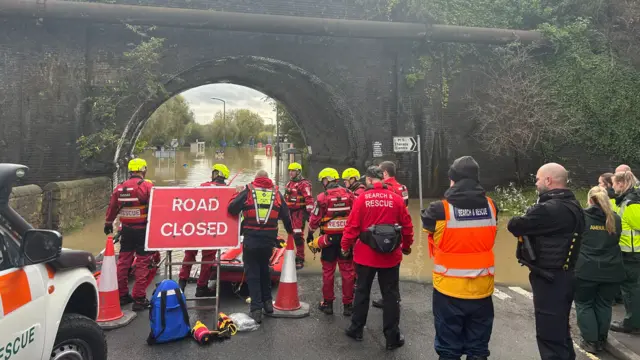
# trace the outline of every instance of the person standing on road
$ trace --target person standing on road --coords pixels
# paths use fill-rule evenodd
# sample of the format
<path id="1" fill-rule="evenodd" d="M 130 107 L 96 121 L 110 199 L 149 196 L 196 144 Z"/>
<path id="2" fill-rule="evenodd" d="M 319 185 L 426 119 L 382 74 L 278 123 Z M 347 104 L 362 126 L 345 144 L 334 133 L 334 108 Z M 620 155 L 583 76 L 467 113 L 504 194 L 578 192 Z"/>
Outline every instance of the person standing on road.
<path id="1" fill-rule="evenodd" d="M 118 215 L 122 228 L 120 235 L 120 250 L 117 265 L 117 275 L 120 300 L 120 304 L 124 305 L 133 302 L 132 310 L 141 311 L 149 307 L 150 303 L 146 298 L 146 290 L 153 279 L 149 277 L 150 269 L 155 252 L 145 252 L 145 244 L 148 209 L 151 189 L 153 185 L 151 181 L 145 179 L 147 164 L 145 160 L 136 157 L 128 162 L 129 179 L 119 184 L 113 191 L 106 214 L 104 229 L 106 235 L 113 233 L 113 223 Z M 135 280 L 131 295 L 128 286 L 129 270 L 134 262 L 134 255 L 136 261 Z"/>
<path id="2" fill-rule="evenodd" d="M 310 181 L 301 176 L 302 166 L 298 163 L 294 162 L 288 165 L 290 180 L 286 185 L 285 192 L 286 203 L 291 213 L 291 218 L 294 234 L 294 239 L 296 247 L 296 269 L 302 269 L 304 266 L 305 257 L 304 234 L 304 230 L 306 222 L 309 218 L 310 214 L 313 209 L 313 199 Z"/>
<path id="3" fill-rule="evenodd" d="M 640 287 L 638 283 L 640 276 L 640 193 L 634 187 L 637 179 L 631 171 L 616 172 L 613 179 L 613 186 L 617 196 L 615 200 L 618 214 L 622 220 L 622 231 L 619 242 L 622 255 L 625 277 L 621 283 L 621 287 L 625 310 L 625 318 L 621 321 L 613 321 L 611 325 L 611 331 L 640 334 Z"/>
<path id="4" fill-rule="evenodd" d="M 382 183 L 383 173 L 378 166 L 370 166 L 366 172 L 367 190 L 356 199 L 346 225 L 341 243 L 342 254 L 346 257 L 352 251 L 356 266 L 357 282 L 353 313 L 350 326 L 346 331 L 346 335 L 358 341 L 363 341 L 363 330 L 367 320 L 371 287 L 375 276 L 378 275 L 378 280 L 384 302 L 383 315 L 383 330 L 386 340 L 386 350 L 393 350 L 404 345 L 405 340 L 399 329 L 400 312 L 399 301 L 399 268 L 403 255 L 410 255 L 413 242 L 413 226 L 411 218 L 402 198 L 390 190 Z"/>
<path id="5" fill-rule="evenodd" d="M 541 360 L 561 360 L 576 359 L 569 327 L 569 317 L 574 296 L 575 287 L 574 266 L 579 253 L 580 239 L 585 227 L 584 212 L 572 191 L 567 188 L 568 173 L 564 167 L 555 163 L 549 163 L 542 166 L 536 173 L 536 187 L 539 195 L 538 202 L 527 210 L 526 215 L 513 217 L 507 225 L 509 231 L 515 236 L 519 238 L 517 254 L 518 261 L 530 269 L 529 281 L 532 287 L 536 326 L 536 336 Z"/>
<path id="6" fill-rule="evenodd" d="M 406 207 L 408 207 L 409 201 L 408 188 L 404 185 L 399 183 L 395 178 L 396 174 L 396 164 L 390 161 L 385 161 L 379 164 L 379 168 L 383 171 L 383 183 L 391 190 L 397 194 L 402 197 L 403 200 Z M 377 308 L 384 308 L 383 299 L 373 300 L 372 305 Z M 401 301 L 400 297 L 397 301 Z"/>
<path id="7" fill-rule="evenodd" d="M 575 304 L 578 324 L 582 335 L 581 347 L 592 354 L 603 350 L 611 323 L 613 301 L 620 288 L 620 283 L 624 277 L 624 270 L 619 243 L 622 227 L 620 217 L 613 212 L 605 189 L 594 187 L 588 193 L 588 207 L 585 211 L 585 228 L 575 269 L 577 279 L 576 284 Z"/>
<path id="8" fill-rule="evenodd" d="M 455 160 L 449 169 L 450 187 L 445 193 L 444 200 L 432 202 L 422 213 L 421 217 L 424 230 L 429 234 L 429 254 L 434 258 L 433 281 L 433 308 L 435 331 L 435 350 L 442 360 L 460 359 L 462 355 L 466 355 L 468 360 L 477 360 L 486 359 L 490 354 L 488 345 L 492 333 L 494 310 L 492 299 L 495 269 L 493 249 L 497 232 L 497 220 L 498 210 L 492 199 L 488 197 L 479 182 L 479 166 L 471 156 L 464 156 Z"/>
<path id="9" fill-rule="evenodd" d="M 202 264 L 196 287 L 195 297 L 211 297 L 215 296 L 215 289 L 208 288 L 208 282 L 213 272 L 213 264 Z M 229 178 L 230 172 L 226 165 L 222 164 L 214 164 L 212 168 L 212 180 L 199 185 L 202 186 L 227 186 L 225 180 Z M 190 274 L 192 268 L 192 264 L 182 264 L 179 276 L 179 285 L 184 293 Z M 202 250 L 201 262 L 214 262 L 216 255 L 216 250 Z M 186 250 L 183 262 L 195 262 L 198 250 Z"/>
<path id="10" fill-rule="evenodd" d="M 354 290 L 355 272 L 352 255 L 342 256 L 340 249 L 340 245 L 347 219 L 354 201 L 354 195 L 347 189 L 338 185 L 339 175 L 336 169 L 330 168 L 325 168 L 318 174 L 318 179 L 323 185 L 326 190 L 318 195 L 310 218 L 307 242 L 314 253 L 321 248 L 321 258 L 323 278 L 322 292 L 323 300 L 318 307 L 322 312 L 329 315 L 333 314 L 333 303 L 335 299 L 334 288 L 334 281 L 336 266 L 338 266 L 342 279 L 343 316 L 351 316 Z M 313 234 L 318 227 L 320 231 L 320 237 L 314 241 Z M 317 244 L 324 241 L 324 245 Z"/>
<path id="11" fill-rule="evenodd" d="M 366 188 L 360 181 L 361 176 L 358 170 L 354 168 L 349 168 L 344 170 L 341 177 L 344 181 L 345 187 L 349 189 L 353 193 L 356 198 L 364 192 Z"/>
<path id="12" fill-rule="evenodd" d="M 289 211 L 284 198 L 278 189 L 268 177 L 268 172 L 261 170 L 256 173 L 254 181 L 244 187 L 240 186 L 236 187 L 237 192 L 231 200 L 228 206 L 228 213 L 234 216 L 242 214 L 244 219 L 241 226 L 241 233 L 244 237 L 243 242 L 243 261 L 251 300 L 250 309 L 250 315 L 256 322 L 261 323 L 263 309 L 268 314 L 273 313 L 270 272 L 269 263 L 274 248 L 278 243 L 278 220 L 281 220 L 288 234 L 292 236 L 293 232 Z"/>

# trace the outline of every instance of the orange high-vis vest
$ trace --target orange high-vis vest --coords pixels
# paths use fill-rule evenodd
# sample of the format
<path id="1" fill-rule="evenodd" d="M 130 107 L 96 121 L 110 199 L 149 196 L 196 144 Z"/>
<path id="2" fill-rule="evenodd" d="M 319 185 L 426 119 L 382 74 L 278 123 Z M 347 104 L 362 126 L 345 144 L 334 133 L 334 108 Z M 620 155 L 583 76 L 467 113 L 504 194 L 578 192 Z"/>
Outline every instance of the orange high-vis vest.
<path id="1" fill-rule="evenodd" d="M 485 208 L 467 209 L 456 208 L 445 200 L 442 201 L 446 219 L 442 237 L 437 244 L 431 244 L 430 249 L 434 256 L 434 268 L 433 272 L 448 277 L 473 278 L 484 276 L 494 276 L 495 270 L 493 248 L 497 232 L 496 209 L 492 200 L 487 197 L 488 204 Z"/>

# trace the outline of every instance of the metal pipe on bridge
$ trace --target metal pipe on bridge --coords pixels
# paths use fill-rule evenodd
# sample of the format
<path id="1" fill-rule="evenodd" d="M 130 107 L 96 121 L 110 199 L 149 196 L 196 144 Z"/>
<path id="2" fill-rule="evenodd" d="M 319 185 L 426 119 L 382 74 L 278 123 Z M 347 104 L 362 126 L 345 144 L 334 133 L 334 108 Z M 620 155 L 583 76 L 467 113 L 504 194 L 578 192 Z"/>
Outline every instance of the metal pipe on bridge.
<path id="1" fill-rule="evenodd" d="M 322 36 L 383 39 L 430 40 L 434 41 L 497 44 L 503 44 L 518 40 L 524 44 L 542 40 L 541 34 L 536 31 L 468 27 L 432 24 L 335 19 L 242 13 L 192 9 L 82 2 L 51 0 L 0 0 L 0 17 L 9 17 L 50 18 L 66 20 L 82 20 L 101 23 L 126 23 L 134 25 L 151 25 L 169 27 L 201 29 L 209 29 L 263 33 Z"/>

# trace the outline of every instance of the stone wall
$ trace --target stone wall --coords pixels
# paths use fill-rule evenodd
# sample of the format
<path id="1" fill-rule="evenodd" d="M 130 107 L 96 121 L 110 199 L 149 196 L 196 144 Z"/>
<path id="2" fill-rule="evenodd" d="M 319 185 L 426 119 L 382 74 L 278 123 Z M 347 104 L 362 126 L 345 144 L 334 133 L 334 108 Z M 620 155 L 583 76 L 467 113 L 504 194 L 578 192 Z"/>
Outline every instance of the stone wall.
<path id="1" fill-rule="evenodd" d="M 43 215 L 42 211 L 43 195 L 42 189 L 36 185 L 25 185 L 27 186 L 14 187 L 11 194 L 9 204 L 14 209 L 28 222 L 32 225 L 37 228 L 43 227 Z"/>
<path id="2" fill-rule="evenodd" d="M 10 205 L 31 224 L 36 228 L 69 229 L 79 225 L 85 220 L 93 218 L 96 214 L 103 213 L 107 207 L 112 188 L 112 183 L 110 179 L 105 177 L 50 183 L 42 188 L 36 185 L 30 185 L 14 187 L 10 199 Z"/>
<path id="3" fill-rule="evenodd" d="M 43 209 L 43 213 L 51 218 L 45 218 L 46 226 L 55 229 L 64 229 L 73 228 L 84 219 L 91 218 L 100 212 L 104 211 L 108 203 L 113 188 L 111 179 L 103 177 L 78 180 L 48 183 L 43 189 L 44 196 Z"/>

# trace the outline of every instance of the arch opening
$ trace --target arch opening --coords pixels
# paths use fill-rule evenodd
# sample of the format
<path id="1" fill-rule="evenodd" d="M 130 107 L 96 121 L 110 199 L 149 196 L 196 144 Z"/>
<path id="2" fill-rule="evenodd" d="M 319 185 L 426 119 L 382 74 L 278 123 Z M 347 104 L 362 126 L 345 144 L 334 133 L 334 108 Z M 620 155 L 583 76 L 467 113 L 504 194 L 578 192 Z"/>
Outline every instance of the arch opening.
<path id="1" fill-rule="evenodd" d="M 235 56 L 206 61 L 180 73 L 166 83 L 167 97 L 151 99 L 140 105 L 128 120 L 116 149 L 114 159 L 117 169 L 121 169 L 132 156 L 136 141 L 152 113 L 168 99 L 185 91 L 203 85 L 219 83 L 230 83 L 251 88 L 261 92 L 283 104 L 300 129 L 307 144 L 312 150 L 311 160 L 323 163 L 338 163 L 354 165 L 363 163 L 365 158 L 365 129 L 363 123 L 355 118 L 351 110 L 339 92 L 314 75 L 292 64 L 269 58 L 253 56 Z"/>

